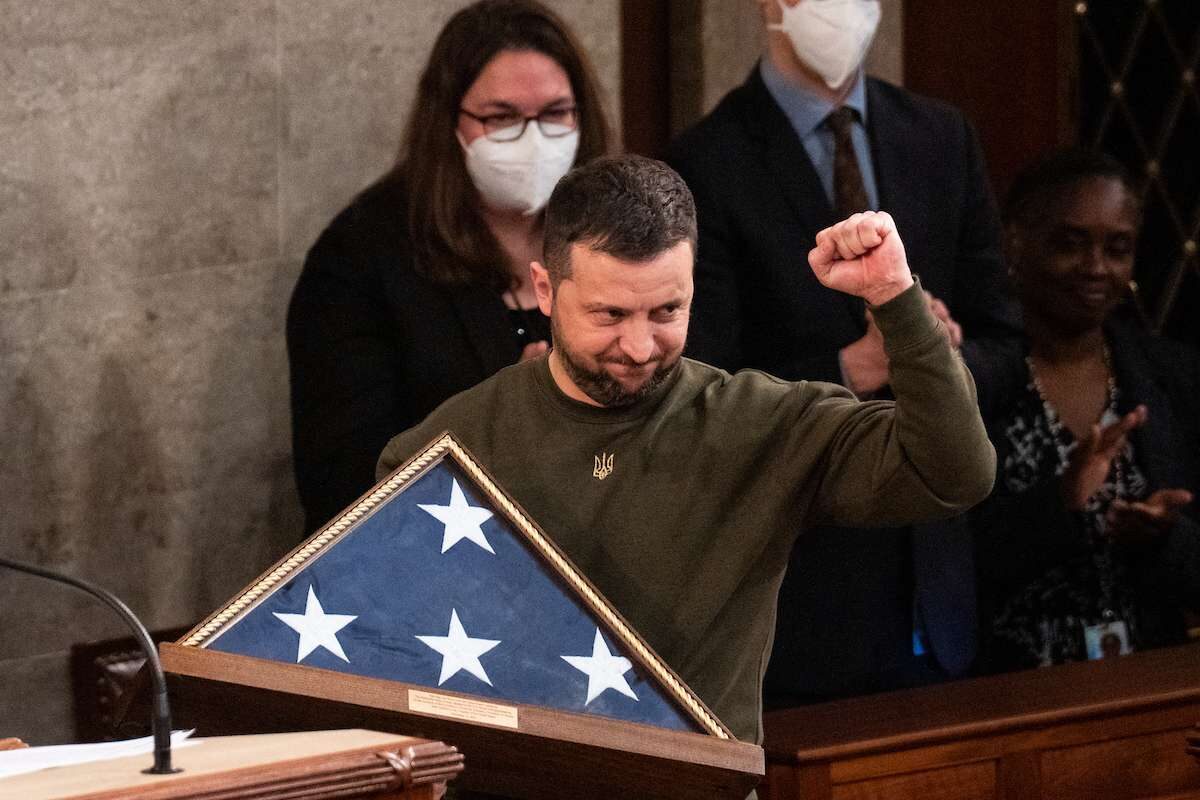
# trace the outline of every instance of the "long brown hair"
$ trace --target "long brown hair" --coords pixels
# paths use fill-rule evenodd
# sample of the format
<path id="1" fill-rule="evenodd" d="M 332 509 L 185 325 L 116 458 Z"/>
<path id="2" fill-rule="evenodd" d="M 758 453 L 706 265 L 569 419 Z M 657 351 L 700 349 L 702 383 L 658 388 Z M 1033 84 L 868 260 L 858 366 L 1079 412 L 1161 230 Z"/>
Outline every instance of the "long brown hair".
<path id="1" fill-rule="evenodd" d="M 610 134 L 593 68 L 573 33 L 558 16 L 534 0 L 481 0 L 455 14 L 439 34 L 418 85 L 394 176 L 406 184 L 408 193 L 408 226 L 418 271 L 436 282 L 450 284 L 482 284 L 501 291 L 513 283 L 505 254 L 483 218 L 480 198 L 467 172 L 462 151 L 455 133 L 461 99 L 491 59 L 503 50 L 538 51 L 555 60 L 568 75 L 578 110 L 580 137 L 575 163 L 580 164 L 607 152 Z"/>

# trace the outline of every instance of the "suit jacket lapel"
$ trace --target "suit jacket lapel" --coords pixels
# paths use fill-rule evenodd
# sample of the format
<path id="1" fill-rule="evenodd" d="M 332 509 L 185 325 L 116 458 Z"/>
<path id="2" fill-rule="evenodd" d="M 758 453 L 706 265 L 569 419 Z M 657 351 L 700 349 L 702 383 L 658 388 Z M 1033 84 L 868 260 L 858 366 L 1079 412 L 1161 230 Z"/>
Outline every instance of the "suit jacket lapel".
<path id="1" fill-rule="evenodd" d="M 867 79 L 867 132 L 872 155 L 879 204 L 881 209 L 889 210 L 897 206 L 897 198 L 903 197 L 903 190 L 897 184 L 902 183 L 906 172 L 905 151 L 902 143 L 911 141 L 902 121 L 895 113 L 889 113 L 886 98 L 878 91 L 874 81 Z"/>
<path id="2" fill-rule="evenodd" d="M 756 66 L 747 82 L 749 130 L 761 139 L 766 167 L 785 197 L 808 229 L 818 231 L 836 222 L 834 210 L 825 195 L 819 178 L 795 130 L 766 87 Z"/>
<path id="3" fill-rule="evenodd" d="M 819 177 L 797 133 L 764 84 L 756 65 L 745 85 L 747 104 L 746 117 L 751 135 L 758 136 L 762 144 L 765 167 L 798 217 L 802 229 L 815 233 L 839 221 L 831 204 L 825 194 Z M 853 321 L 857 330 L 865 330 L 864 305 L 860 299 L 840 293 L 836 294 Z M 801 267 L 807 269 L 807 253 L 797 254 Z"/>
<path id="4" fill-rule="evenodd" d="M 928 218 L 928 209 L 941 207 L 930 194 L 941 184 L 941 179 L 926 172 L 926 166 L 917 155 L 917 145 L 925 134 L 909 125 L 907 114 L 894 103 L 874 79 L 867 78 L 867 131 L 873 162 L 879 207 L 892 215 L 905 241 L 916 242 L 924 238 L 923 234 L 934 221 Z M 914 272 L 918 272 L 921 265 L 914 265 Z"/>

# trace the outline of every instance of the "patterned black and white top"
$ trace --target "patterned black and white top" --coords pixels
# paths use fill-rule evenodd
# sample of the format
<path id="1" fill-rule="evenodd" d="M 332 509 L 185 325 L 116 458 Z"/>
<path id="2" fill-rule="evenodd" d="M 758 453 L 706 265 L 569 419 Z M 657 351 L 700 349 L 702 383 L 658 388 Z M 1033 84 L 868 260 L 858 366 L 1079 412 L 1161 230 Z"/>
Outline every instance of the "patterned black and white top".
<path id="1" fill-rule="evenodd" d="M 1134 456 L 1132 443 L 1128 440 L 1114 462 L 1105 483 L 1076 516 L 1088 545 L 1078 557 L 1056 566 L 1010 596 L 1000 606 L 992 622 L 998 658 L 1010 668 L 1043 666 L 1087 659 L 1085 627 L 1118 619 L 1126 623 L 1130 648 L 1140 648 L 1135 604 L 1122 561 L 1114 557 L 1113 548 L 1105 536 L 1105 515 L 1113 499 L 1143 499 L 1147 493 L 1147 481 Z M 1003 431 L 1011 450 L 1002 467 L 998 489 L 1019 495 L 1062 474 L 1077 443 L 1052 406 L 1041 396 L 1031 369 L 1027 385 Z M 1102 427 L 1117 420 L 1118 387 L 1110 383 L 1108 402 L 1101 420 Z"/>

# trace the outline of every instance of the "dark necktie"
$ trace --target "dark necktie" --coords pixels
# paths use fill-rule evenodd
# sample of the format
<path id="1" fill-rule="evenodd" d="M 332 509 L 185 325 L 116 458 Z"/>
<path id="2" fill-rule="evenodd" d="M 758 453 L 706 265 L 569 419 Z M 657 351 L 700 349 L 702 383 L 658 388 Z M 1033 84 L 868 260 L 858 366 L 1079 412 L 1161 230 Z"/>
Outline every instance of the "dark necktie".
<path id="1" fill-rule="evenodd" d="M 869 209 L 869 202 L 852 140 L 851 131 L 856 115 L 853 109 L 843 106 L 830 113 L 826 119 L 828 125 L 834 134 L 835 144 L 833 183 L 834 191 L 834 207 L 839 218 L 843 219 L 854 213 Z"/>

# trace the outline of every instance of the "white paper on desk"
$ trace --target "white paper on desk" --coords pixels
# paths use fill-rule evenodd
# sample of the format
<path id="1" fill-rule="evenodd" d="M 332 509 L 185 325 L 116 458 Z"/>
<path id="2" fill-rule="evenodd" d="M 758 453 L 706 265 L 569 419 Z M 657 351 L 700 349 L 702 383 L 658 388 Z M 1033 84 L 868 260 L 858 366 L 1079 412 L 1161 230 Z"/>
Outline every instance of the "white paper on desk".
<path id="1" fill-rule="evenodd" d="M 50 768 L 100 761 L 143 754 L 153 753 L 153 736 L 107 743 L 44 746 L 32 747 L 0 752 L 0 779 Z M 174 731 L 171 736 L 172 748 L 188 746 L 196 742 L 186 741 L 195 729 L 186 731 Z"/>

